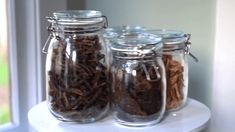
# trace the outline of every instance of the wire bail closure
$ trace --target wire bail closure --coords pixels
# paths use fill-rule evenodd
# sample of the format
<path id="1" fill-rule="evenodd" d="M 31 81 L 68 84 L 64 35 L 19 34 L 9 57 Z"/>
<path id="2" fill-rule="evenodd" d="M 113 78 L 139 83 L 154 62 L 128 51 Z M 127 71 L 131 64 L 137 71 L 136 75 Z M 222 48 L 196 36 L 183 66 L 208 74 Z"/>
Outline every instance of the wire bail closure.
<path id="1" fill-rule="evenodd" d="M 102 15 L 102 18 L 104 18 L 104 27 L 102 28 L 107 28 L 108 26 L 108 20 L 106 16 L 104 15 Z"/>
<path id="2" fill-rule="evenodd" d="M 53 32 L 52 25 L 51 23 L 47 28 L 49 37 L 48 38 L 45 43 L 42 49 L 42 52 L 46 54 L 48 53 L 49 43 L 53 36 Z"/>
<path id="3" fill-rule="evenodd" d="M 191 53 L 190 50 L 191 42 L 189 41 L 191 37 L 191 34 L 185 34 L 185 36 L 187 39 L 185 43 L 185 47 L 184 51 L 185 49 L 185 54 L 187 54 L 193 58 L 197 63 L 199 60 L 196 56 Z"/>
<path id="4" fill-rule="evenodd" d="M 56 29 L 52 27 L 52 23 L 50 23 L 50 24 L 47 28 L 48 34 L 49 36 L 44 45 L 42 49 L 42 52 L 46 54 L 48 53 L 49 44 L 51 39 L 55 36 L 57 40 L 60 40 L 60 38 L 57 34 L 56 36 L 55 30 Z M 56 23 L 56 19 L 53 17 L 45 17 L 50 21 L 55 21 Z"/>
<path id="5" fill-rule="evenodd" d="M 143 69 L 146 76 L 146 78 L 147 80 L 152 82 L 157 81 L 161 78 L 161 76 L 159 72 L 159 67 L 154 64 L 151 65 L 153 68 L 156 74 L 157 79 L 156 77 L 156 79 L 151 79 L 149 72 L 146 67 L 146 65 L 142 63 L 141 65 Z M 141 62 L 142 62 L 145 56 L 145 55 L 140 53 L 142 59 Z M 152 50 L 152 52 L 153 52 L 155 56 L 153 58 L 157 56 L 155 55 L 157 55 L 155 51 Z"/>

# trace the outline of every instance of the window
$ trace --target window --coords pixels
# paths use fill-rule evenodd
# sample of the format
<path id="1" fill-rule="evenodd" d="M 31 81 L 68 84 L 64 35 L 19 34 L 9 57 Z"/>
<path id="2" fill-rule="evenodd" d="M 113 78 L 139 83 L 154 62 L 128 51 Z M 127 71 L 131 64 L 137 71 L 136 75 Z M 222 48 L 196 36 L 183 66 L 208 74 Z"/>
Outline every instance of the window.
<path id="1" fill-rule="evenodd" d="M 0 30 L 1 28 L 0 33 L 0 126 L 4 124 L 9 123 L 11 118 L 9 98 L 10 97 L 9 95 L 10 81 L 8 59 L 8 43 L 7 38 L 8 40 L 7 34 L 8 36 L 7 29 L 7 15 L 6 10 L 7 12 L 6 4 L 6 0 L 1 0 L 0 3 Z"/>
<path id="2" fill-rule="evenodd" d="M 30 128 L 27 119 L 27 113 L 30 108 L 37 103 L 37 86 L 36 79 L 39 77 L 36 71 L 37 57 L 36 46 L 32 47 L 28 46 L 31 42 L 36 44 L 36 37 L 31 37 L 36 35 L 36 33 L 25 34 L 31 30 L 32 32 L 36 32 L 36 28 L 22 28 L 34 23 L 30 26 L 36 27 L 34 21 L 36 21 L 35 12 L 36 12 L 33 5 L 37 2 L 26 0 L 22 1 L 12 0 L 0 0 L 0 20 L 1 46 L 1 50 L 6 53 L 1 52 L 1 57 L 5 60 L 1 62 L 3 67 L 1 72 L 1 76 L 4 76 L 2 80 L 4 87 L 8 86 L 8 95 L 4 94 L 9 99 L 3 102 L 8 105 L 6 105 L 6 110 L 4 110 L 5 114 L 5 118 L 0 126 L 0 132 L 26 132 L 30 130 Z M 17 19 L 22 16 L 29 19 Z M 26 5 L 32 8 L 24 8 Z M 25 14 L 28 10 L 29 14 Z M 31 66 L 31 63 L 36 64 Z M 31 75 L 27 74 L 31 72 Z"/>
<path id="3" fill-rule="evenodd" d="M 47 23 L 45 17 L 51 15 L 54 11 L 58 10 L 62 10 L 66 9 L 66 1 L 42 0 L 0 0 L 0 33 L 4 32 L 5 36 L 4 38 L 8 43 L 3 45 L 7 47 L 7 51 L 5 47 L 3 52 L 8 51 L 0 56 L 5 56 L 6 60 L 3 65 L 7 68 L 0 69 L 0 76 L 3 76 L 1 71 L 4 71 L 4 86 L 8 86 L 8 94 L 3 93 L 7 96 L 8 100 L 7 102 L 7 98 L 4 102 L 6 104 L 6 108 L 7 118 L 0 126 L 0 132 L 25 132 L 32 131 L 28 123 L 27 114 L 29 109 L 44 99 L 45 92 L 45 88 L 42 82 L 44 72 L 43 68 L 41 48 L 46 39 L 47 36 L 45 28 Z M 3 44 L 0 45 L 0 54 L 2 54 Z M 3 8 L 5 11 L 5 20 L 3 17 L 2 13 Z M 6 21 L 7 25 L 3 26 L 2 21 Z M 2 95 L 0 95 L 0 104 L 2 100 Z M 6 32 L 2 31 L 5 26 Z M 1 38 L 4 36 L 1 34 Z M 3 39 L 1 39 L 1 43 L 2 43 Z"/>

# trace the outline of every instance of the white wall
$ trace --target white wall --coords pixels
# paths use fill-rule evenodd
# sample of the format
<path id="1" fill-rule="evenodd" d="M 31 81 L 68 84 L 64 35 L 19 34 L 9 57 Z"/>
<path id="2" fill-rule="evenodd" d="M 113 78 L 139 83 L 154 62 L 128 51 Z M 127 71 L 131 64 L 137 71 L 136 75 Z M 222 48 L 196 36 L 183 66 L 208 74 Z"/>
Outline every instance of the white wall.
<path id="1" fill-rule="evenodd" d="M 210 106 L 210 99 L 212 87 L 213 56 L 214 52 L 214 41 L 215 19 L 215 0 L 152 0 L 86 0 L 85 4 L 87 9 L 101 10 L 108 18 L 110 26 L 119 25 L 143 25 L 150 28 L 156 28 L 177 29 L 185 31 L 187 33 L 192 33 L 192 52 L 200 59 L 200 63 L 194 63 L 190 58 L 189 77 L 189 96 L 197 99 Z"/>
<path id="2" fill-rule="evenodd" d="M 216 18 L 217 16 L 216 25 L 216 44 L 215 48 L 214 69 L 214 84 L 212 98 L 212 108 L 211 106 L 212 114 L 212 118 L 210 130 L 212 132 L 229 132 L 234 131 L 235 127 L 234 122 L 235 124 L 235 102 L 234 104 L 235 98 L 235 42 L 235 4 L 235 0 L 217 0 L 217 11 Z"/>

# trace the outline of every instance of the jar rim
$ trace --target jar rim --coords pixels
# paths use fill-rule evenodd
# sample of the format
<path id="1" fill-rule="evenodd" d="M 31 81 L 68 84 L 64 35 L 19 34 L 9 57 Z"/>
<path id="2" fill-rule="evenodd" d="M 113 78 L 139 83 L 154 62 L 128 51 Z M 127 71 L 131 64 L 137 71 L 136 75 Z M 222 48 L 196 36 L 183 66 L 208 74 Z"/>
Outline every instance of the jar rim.
<path id="1" fill-rule="evenodd" d="M 150 53 L 154 50 L 156 50 L 162 48 L 162 43 L 161 45 L 162 40 L 159 36 L 151 34 L 145 33 L 137 33 L 131 32 L 133 33 L 125 33 L 121 34 L 117 37 L 110 42 L 112 42 L 111 49 L 111 50 L 123 52 L 138 52 L 142 54 L 146 54 Z"/>
<path id="2" fill-rule="evenodd" d="M 162 37 L 163 45 L 163 50 L 167 50 L 165 51 L 172 50 L 180 50 L 185 48 L 185 44 L 188 40 L 189 39 L 186 34 L 182 31 L 178 30 L 160 29 L 153 29 L 146 31 L 148 32 L 156 35 L 160 35 Z"/>
<path id="3" fill-rule="evenodd" d="M 137 25 L 134 26 L 130 25 L 124 25 L 122 26 L 116 26 L 110 27 L 106 29 L 105 30 L 103 34 L 103 37 L 110 40 L 115 39 L 122 33 L 127 32 L 134 32 L 136 33 L 145 31 L 146 29 L 145 27 Z"/>
<path id="4" fill-rule="evenodd" d="M 54 12 L 52 17 L 47 17 L 47 18 L 49 22 L 57 25 L 74 26 L 97 26 L 106 27 L 107 23 L 107 19 L 105 16 L 104 17 L 100 11 L 92 10 L 64 10 L 60 11 Z"/>
<path id="5" fill-rule="evenodd" d="M 61 10 L 63 11 L 58 11 L 53 13 L 53 16 L 57 19 L 82 19 L 93 18 L 102 17 L 102 13 L 100 11 L 92 10 Z"/>
<path id="6" fill-rule="evenodd" d="M 104 32 L 104 37 L 110 41 L 111 43 L 111 50 L 115 51 L 124 52 L 139 52 L 145 54 L 151 53 L 153 49 L 154 50 L 157 49 L 162 48 L 162 43 L 161 45 L 162 39 L 160 36 L 152 34 L 145 32 L 145 27 L 141 26 L 137 26 L 125 25 L 123 26 L 119 26 L 113 27 L 106 29 L 105 34 Z"/>

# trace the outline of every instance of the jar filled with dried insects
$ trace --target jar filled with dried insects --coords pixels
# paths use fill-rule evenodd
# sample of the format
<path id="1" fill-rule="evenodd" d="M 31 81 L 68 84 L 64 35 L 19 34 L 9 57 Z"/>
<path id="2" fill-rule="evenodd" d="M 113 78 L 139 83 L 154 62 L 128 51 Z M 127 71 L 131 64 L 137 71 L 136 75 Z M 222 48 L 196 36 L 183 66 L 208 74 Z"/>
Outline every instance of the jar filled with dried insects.
<path id="1" fill-rule="evenodd" d="M 193 57 L 196 61 L 198 61 L 196 57 L 192 55 L 189 51 L 190 41 L 189 43 L 190 35 L 188 34 L 184 34 L 183 32 L 174 30 L 149 30 L 149 32 L 158 35 L 162 36 L 164 45 L 163 48 L 163 61 L 165 65 L 166 72 L 167 86 L 167 90 L 166 109 L 167 111 L 171 111 L 178 110 L 183 107 L 187 100 L 188 86 L 188 64 L 187 55 L 189 55 Z"/>
<path id="2" fill-rule="evenodd" d="M 165 110 L 166 92 L 165 71 L 163 62 L 161 58 L 162 41 L 160 37 L 143 32 L 138 32 L 127 30 L 119 34 L 111 41 L 112 45 L 111 46 L 112 58 L 111 69 L 110 71 L 112 75 L 111 77 L 112 93 L 113 115 L 114 119 L 119 123 L 128 126 L 146 126 L 155 124 L 159 122 L 162 118 L 164 114 Z"/>
<path id="3" fill-rule="evenodd" d="M 43 51 L 47 54 L 46 63 L 46 76 L 47 98 L 48 106 L 51 113 L 58 119 L 64 121 L 70 121 L 84 123 L 93 122 L 105 116 L 109 109 L 110 96 L 107 78 L 107 71 L 104 52 L 105 50 L 104 42 L 102 34 L 103 30 L 107 25 L 107 19 L 99 11 L 85 10 L 77 10 L 73 11 L 59 11 L 54 13 L 52 17 L 47 17 L 50 24 L 48 28 L 49 33 L 49 37 L 43 49 Z"/>

